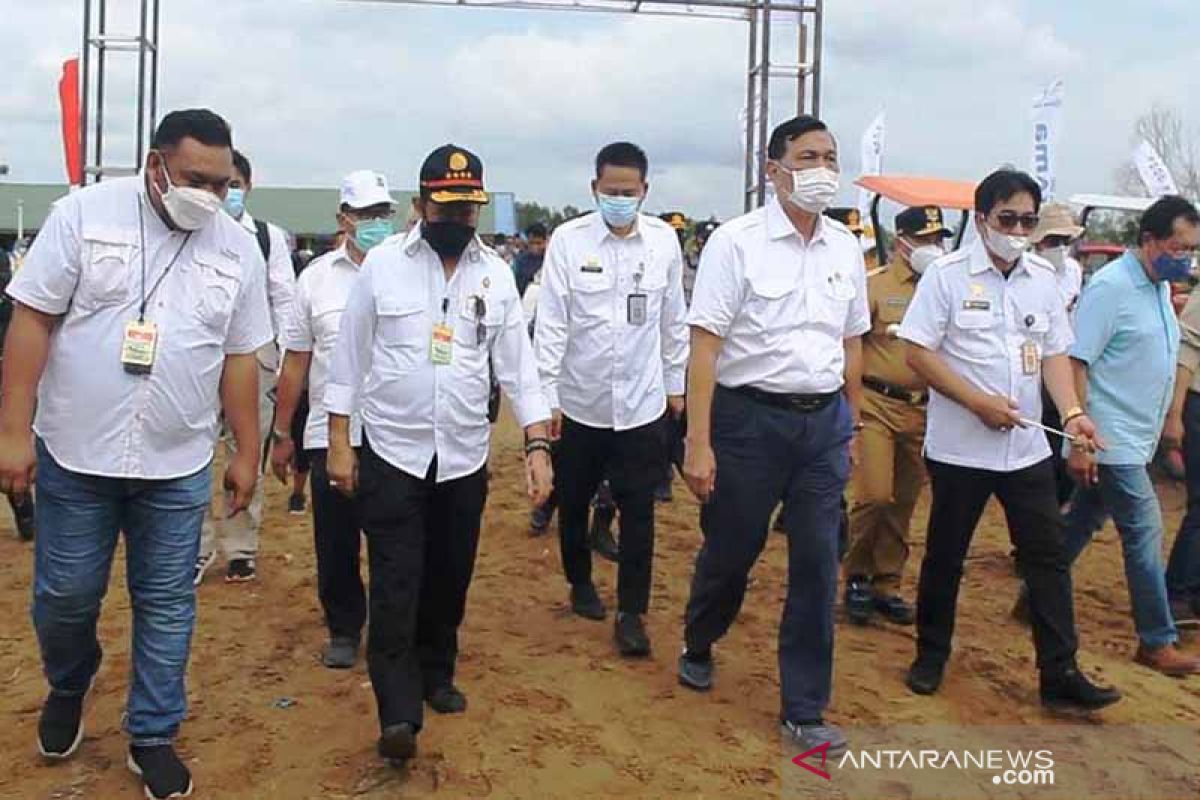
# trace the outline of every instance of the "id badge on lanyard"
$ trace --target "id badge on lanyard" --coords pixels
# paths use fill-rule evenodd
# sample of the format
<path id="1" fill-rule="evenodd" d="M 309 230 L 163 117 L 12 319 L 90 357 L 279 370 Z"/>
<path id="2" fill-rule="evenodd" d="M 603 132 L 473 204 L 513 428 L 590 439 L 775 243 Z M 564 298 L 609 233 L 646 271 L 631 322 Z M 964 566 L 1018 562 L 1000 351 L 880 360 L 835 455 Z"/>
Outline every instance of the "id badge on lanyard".
<path id="1" fill-rule="evenodd" d="M 634 275 L 634 291 L 627 298 L 627 321 L 629 325 L 639 326 L 646 323 L 648 315 L 648 296 L 641 290 L 640 285 L 643 275 L 644 265 L 639 265 L 639 269 Z"/>
<path id="2" fill-rule="evenodd" d="M 130 321 L 125 326 L 121 352 L 121 362 L 126 372 L 132 374 L 147 374 L 151 372 L 155 361 L 158 337 L 157 327 L 154 322 Z"/>

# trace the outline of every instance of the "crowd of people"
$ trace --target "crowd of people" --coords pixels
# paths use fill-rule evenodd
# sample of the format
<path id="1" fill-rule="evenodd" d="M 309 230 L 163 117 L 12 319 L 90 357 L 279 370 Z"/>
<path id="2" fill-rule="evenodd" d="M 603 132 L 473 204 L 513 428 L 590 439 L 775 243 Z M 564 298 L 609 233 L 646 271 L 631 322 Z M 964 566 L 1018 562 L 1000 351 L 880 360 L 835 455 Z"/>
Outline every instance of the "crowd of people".
<path id="1" fill-rule="evenodd" d="M 781 731 L 801 748 L 844 752 L 848 737 L 829 720 L 838 582 L 849 621 L 917 626 L 917 648 L 905 682 L 917 695 L 937 692 L 950 658 L 960 577 L 973 533 L 991 496 L 1004 507 L 1023 588 L 1013 613 L 1031 626 L 1043 705 L 1063 712 L 1095 712 L 1120 700 L 1118 689 L 1095 684 L 1078 669 L 1071 563 L 1109 516 L 1121 535 L 1141 665 L 1172 676 L 1200 672 L 1200 659 L 1179 646 L 1179 627 L 1196 624 L 1200 590 L 1200 300 L 1193 298 L 1177 323 L 1168 283 L 1191 279 L 1200 238 L 1200 215 L 1184 198 L 1162 197 L 1142 216 L 1136 246 L 1084 283 L 1069 248 L 1082 232 L 1066 206 L 1048 203 L 1028 174 L 1001 168 L 978 183 L 973 219 L 980 236 L 951 251 L 941 209 L 917 206 L 897 214 L 890 263 L 868 271 L 856 221 L 827 215 L 841 185 L 837 142 L 823 121 L 800 115 L 773 130 L 763 166 L 774 193 L 763 207 L 724 223 L 644 214 L 650 165 L 641 147 L 620 141 L 599 150 L 590 189 L 597 209 L 550 230 L 534 223 L 515 242 L 479 236 L 480 207 L 489 201 L 481 158 L 458 144 L 436 148 L 419 167 L 419 195 L 402 225 L 385 176 L 369 169 L 348 173 L 339 190 L 336 246 L 295 274 L 286 232 L 249 214 L 253 172 L 224 119 L 207 110 L 183 110 L 162 119 L 140 176 L 100 182 L 59 199 L 11 283 L 0 412 L 0 491 L 35 508 L 33 620 L 49 690 L 38 724 L 38 750 L 51 762 L 73 756 L 83 739 L 83 703 L 103 657 L 96 626 L 118 535 L 125 534 L 133 623 L 132 673 L 124 725 L 131 739 L 127 762 L 152 799 L 189 796 L 193 777 L 172 746 L 187 707 L 185 681 L 199 586 L 223 549 L 227 582 L 254 580 L 262 514 L 264 439 L 271 472 L 292 486 L 290 510 L 303 514 L 308 476 L 321 608 L 329 635 L 320 659 L 330 670 L 353 667 L 364 649 L 379 719 L 378 754 L 396 763 L 414 756 L 426 706 L 443 715 L 468 709 L 454 673 L 489 483 L 487 463 L 499 387 L 524 435 L 525 476 L 534 533 L 546 533 L 556 512 L 566 599 L 575 615 L 600 622 L 610 613 L 592 579 L 593 551 L 618 562 L 613 641 L 621 657 L 648 657 L 657 500 L 669 500 L 672 463 L 700 502 L 700 532 L 677 667 L 680 684 L 702 693 L 714 687 L 718 644 L 736 620 L 774 517 L 787 542 L 788 581 L 778 645 Z M 1164 570 L 1162 517 L 1147 467 L 1161 438 L 1188 453 L 1189 512 Z M 933 495 L 915 606 L 901 595 L 914 507 L 927 475 Z M 214 447 L 224 448 L 221 503 L 212 504 Z M 1075 479 L 1074 493 L 1060 498 L 1056 469 Z"/>

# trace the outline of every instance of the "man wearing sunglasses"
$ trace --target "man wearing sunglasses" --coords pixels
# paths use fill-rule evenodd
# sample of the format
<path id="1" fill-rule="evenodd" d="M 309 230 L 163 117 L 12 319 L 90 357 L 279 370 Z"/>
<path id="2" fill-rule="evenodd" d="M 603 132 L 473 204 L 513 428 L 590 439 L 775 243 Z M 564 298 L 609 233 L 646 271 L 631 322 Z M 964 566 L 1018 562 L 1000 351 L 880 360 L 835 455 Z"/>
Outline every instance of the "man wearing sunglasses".
<path id="1" fill-rule="evenodd" d="M 312 509 L 319 597 L 330 639 L 321 653 L 322 664 L 331 669 L 345 669 L 354 666 L 366 617 L 366 596 L 360 572 L 361 524 L 355 502 L 330 486 L 327 465 L 329 435 L 324 396 L 342 316 L 350 291 L 359 276 L 365 255 L 394 233 L 394 204 L 384 174 L 362 169 L 344 177 L 336 220 L 345 243 L 310 264 L 298 279 L 294 310 L 284 329 L 282 342 L 286 352 L 279 381 L 271 458 L 274 474 L 286 485 L 297 446 L 306 449 L 312 466 Z M 302 443 L 293 442 L 290 432 L 306 383 L 309 402 Z M 356 450 L 362 446 L 361 419 L 357 413 L 350 415 L 350 443 Z"/>
<path id="2" fill-rule="evenodd" d="M 414 755 L 426 700 L 437 713 L 465 712 L 468 699 L 454 684 L 459 631 L 474 565 L 487 492 L 489 361 L 525 434 L 527 492 L 535 507 L 548 499 L 552 481 L 548 424 L 550 409 L 544 400 L 512 269 L 476 236 L 481 206 L 487 202 L 481 159 L 463 148 L 447 144 L 430 153 L 420 171 L 419 225 L 371 249 L 347 298 L 325 396 L 330 418 L 327 469 L 332 487 L 356 496 L 370 563 L 368 665 L 382 728 L 377 750 L 384 759 L 403 762 Z M 351 417 L 358 412 L 363 424 L 361 453 L 355 453 L 350 436 Z"/>
<path id="3" fill-rule="evenodd" d="M 950 653 L 959 585 L 970 542 L 988 499 L 995 495 L 1005 511 L 1019 569 L 1028 587 L 1042 704 L 1065 710 L 1096 710 L 1121 698 L 1115 689 L 1096 687 L 1079 670 L 1071 583 L 1047 440 L 1041 431 L 1027 423 L 1042 418 L 1042 381 L 1060 410 L 1067 433 L 1083 448 L 1096 446 L 1096 428 L 1079 404 L 1067 355 L 1073 337 L 1054 277 L 1046 262 L 1027 255 L 1028 237 L 1038 226 L 1041 191 L 1034 178 L 1006 168 L 987 177 L 975 190 L 975 221 L 981 237 L 970 246 L 936 261 L 927 269 L 901 325 L 899 336 L 910 343 L 908 364 L 931 385 L 925 451 L 933 491 L 926 548 L 919 581 L 917 614 L 918 648 L 906 681 L 913 693 L 931 695 L 939 688 Z"/>

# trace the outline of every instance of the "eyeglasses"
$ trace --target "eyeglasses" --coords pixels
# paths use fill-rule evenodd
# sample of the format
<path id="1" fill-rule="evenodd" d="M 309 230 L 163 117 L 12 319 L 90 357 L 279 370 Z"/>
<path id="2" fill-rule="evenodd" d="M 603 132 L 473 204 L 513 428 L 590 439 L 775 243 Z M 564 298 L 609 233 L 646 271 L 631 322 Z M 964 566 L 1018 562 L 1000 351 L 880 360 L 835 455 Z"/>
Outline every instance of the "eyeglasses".
<path id="1" fill-rule="evenodd" d="M 1023 229 L 1027 231 L 1033 231 L 1037 226 L 1040 219 L 1039 215 L 1035 213 L 1022 214 L 1012 211 L 1002 211 L 995 215 L 995 221 L 999 228 L 1006 231 L 1013 230 L 1019 225 Z"/>
<path id="2" fill-rule="evenodd" d="M 383 219 L 393 219 L 395 215 L 394 209 L 383 209 L 377 210 L 364 209 L 360 210 L 354 210 L 347 212 L 347 216 L 356 221 L 365 221 Z"/>

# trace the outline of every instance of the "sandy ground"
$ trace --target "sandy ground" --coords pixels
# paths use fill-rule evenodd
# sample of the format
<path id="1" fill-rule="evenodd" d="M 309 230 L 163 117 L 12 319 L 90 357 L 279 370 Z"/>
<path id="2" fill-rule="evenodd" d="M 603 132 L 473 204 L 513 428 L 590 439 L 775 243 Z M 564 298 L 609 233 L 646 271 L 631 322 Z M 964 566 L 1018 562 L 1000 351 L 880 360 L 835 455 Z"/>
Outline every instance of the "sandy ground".
<path id="1" fill-rule="evenodd" d="M 317 603 L 309 518 L 286 515 L 284 490 L 272 481 L 257 583 L 229 587 L 214 573 L 200 590 L 200 611 L 189 680 L 191 711 L 179 742 L 197 780 L 197 796 L 214 798 L 483 797 L 512 798 L 779 798 L 787 782 L 777 736 L 776 630 L 785 584 L 784 539 L 772 536 L 737 625 L 718 647 L 718 687 L 706 697 L 678 687 L 674 672 L 692 563 L 698 545 L 697 508 L 677 482 L 675 503 L 660 507 L 654 593 L 649 626 L 656 650 L 649 661 L 624 662 L 614 654 L 610 624 L 585 621 L 569 614 L 554 539 L 529 537 L 516 427 L 506 418 L 499 432 L 481 550 L 462 637 L 459 683 L 471 699 L 466 716 L 429 718 L 416 760 L 405 773 L 383 766 L 373 753 L 377 730 L 373 701 L 364 666 L 345 672 L 326 671 L 315 660 L 324 635 Z M 974 544 L 964 581 L 954 659 L 942 692 L 934 698 L 914 698 L 901 683 L 915 646 L 910 628 L 839 626 L 834 703 L 827 716 L 846 727 L 939 723 L 1039 726 L 1054 723 L 1038 706 L 1030 639 L 1007 615 L 1015 589 L 1001 512 L 992 506 Z M 130 619 L 120 555 L 100 627 L 107 657 L 86 716 L 87 737 L 74 761 L 51 767 L 41 765 L 34 746 L 38 710 L 46 690 L 28 615 L 32 548 L 17 541 L 4 514 L 0 545 L 0 798 L 131 798 L 139 796 L 138 782 L 126 772 L 119 724 L 127 683 Z M 1104 713 L 1105 724 L 1200 723 L 1200 678 L 1185 682 L 1164 678 L 1131 663 L 1135 646 L 1118 543 L 1110 527 L 1085 554 L 1075 572 L 1083 667 L 1124 690 L 1128 700 Z M 1182 491 L 1167 485 L 1162 491 L 1170 539 L 1180 518 Z M 922 504 L 906 593 L 912 596 L 926 518 Z M 604 597 L 614 596 L 615 568 L 601 561 L 596 575 Z"/>

